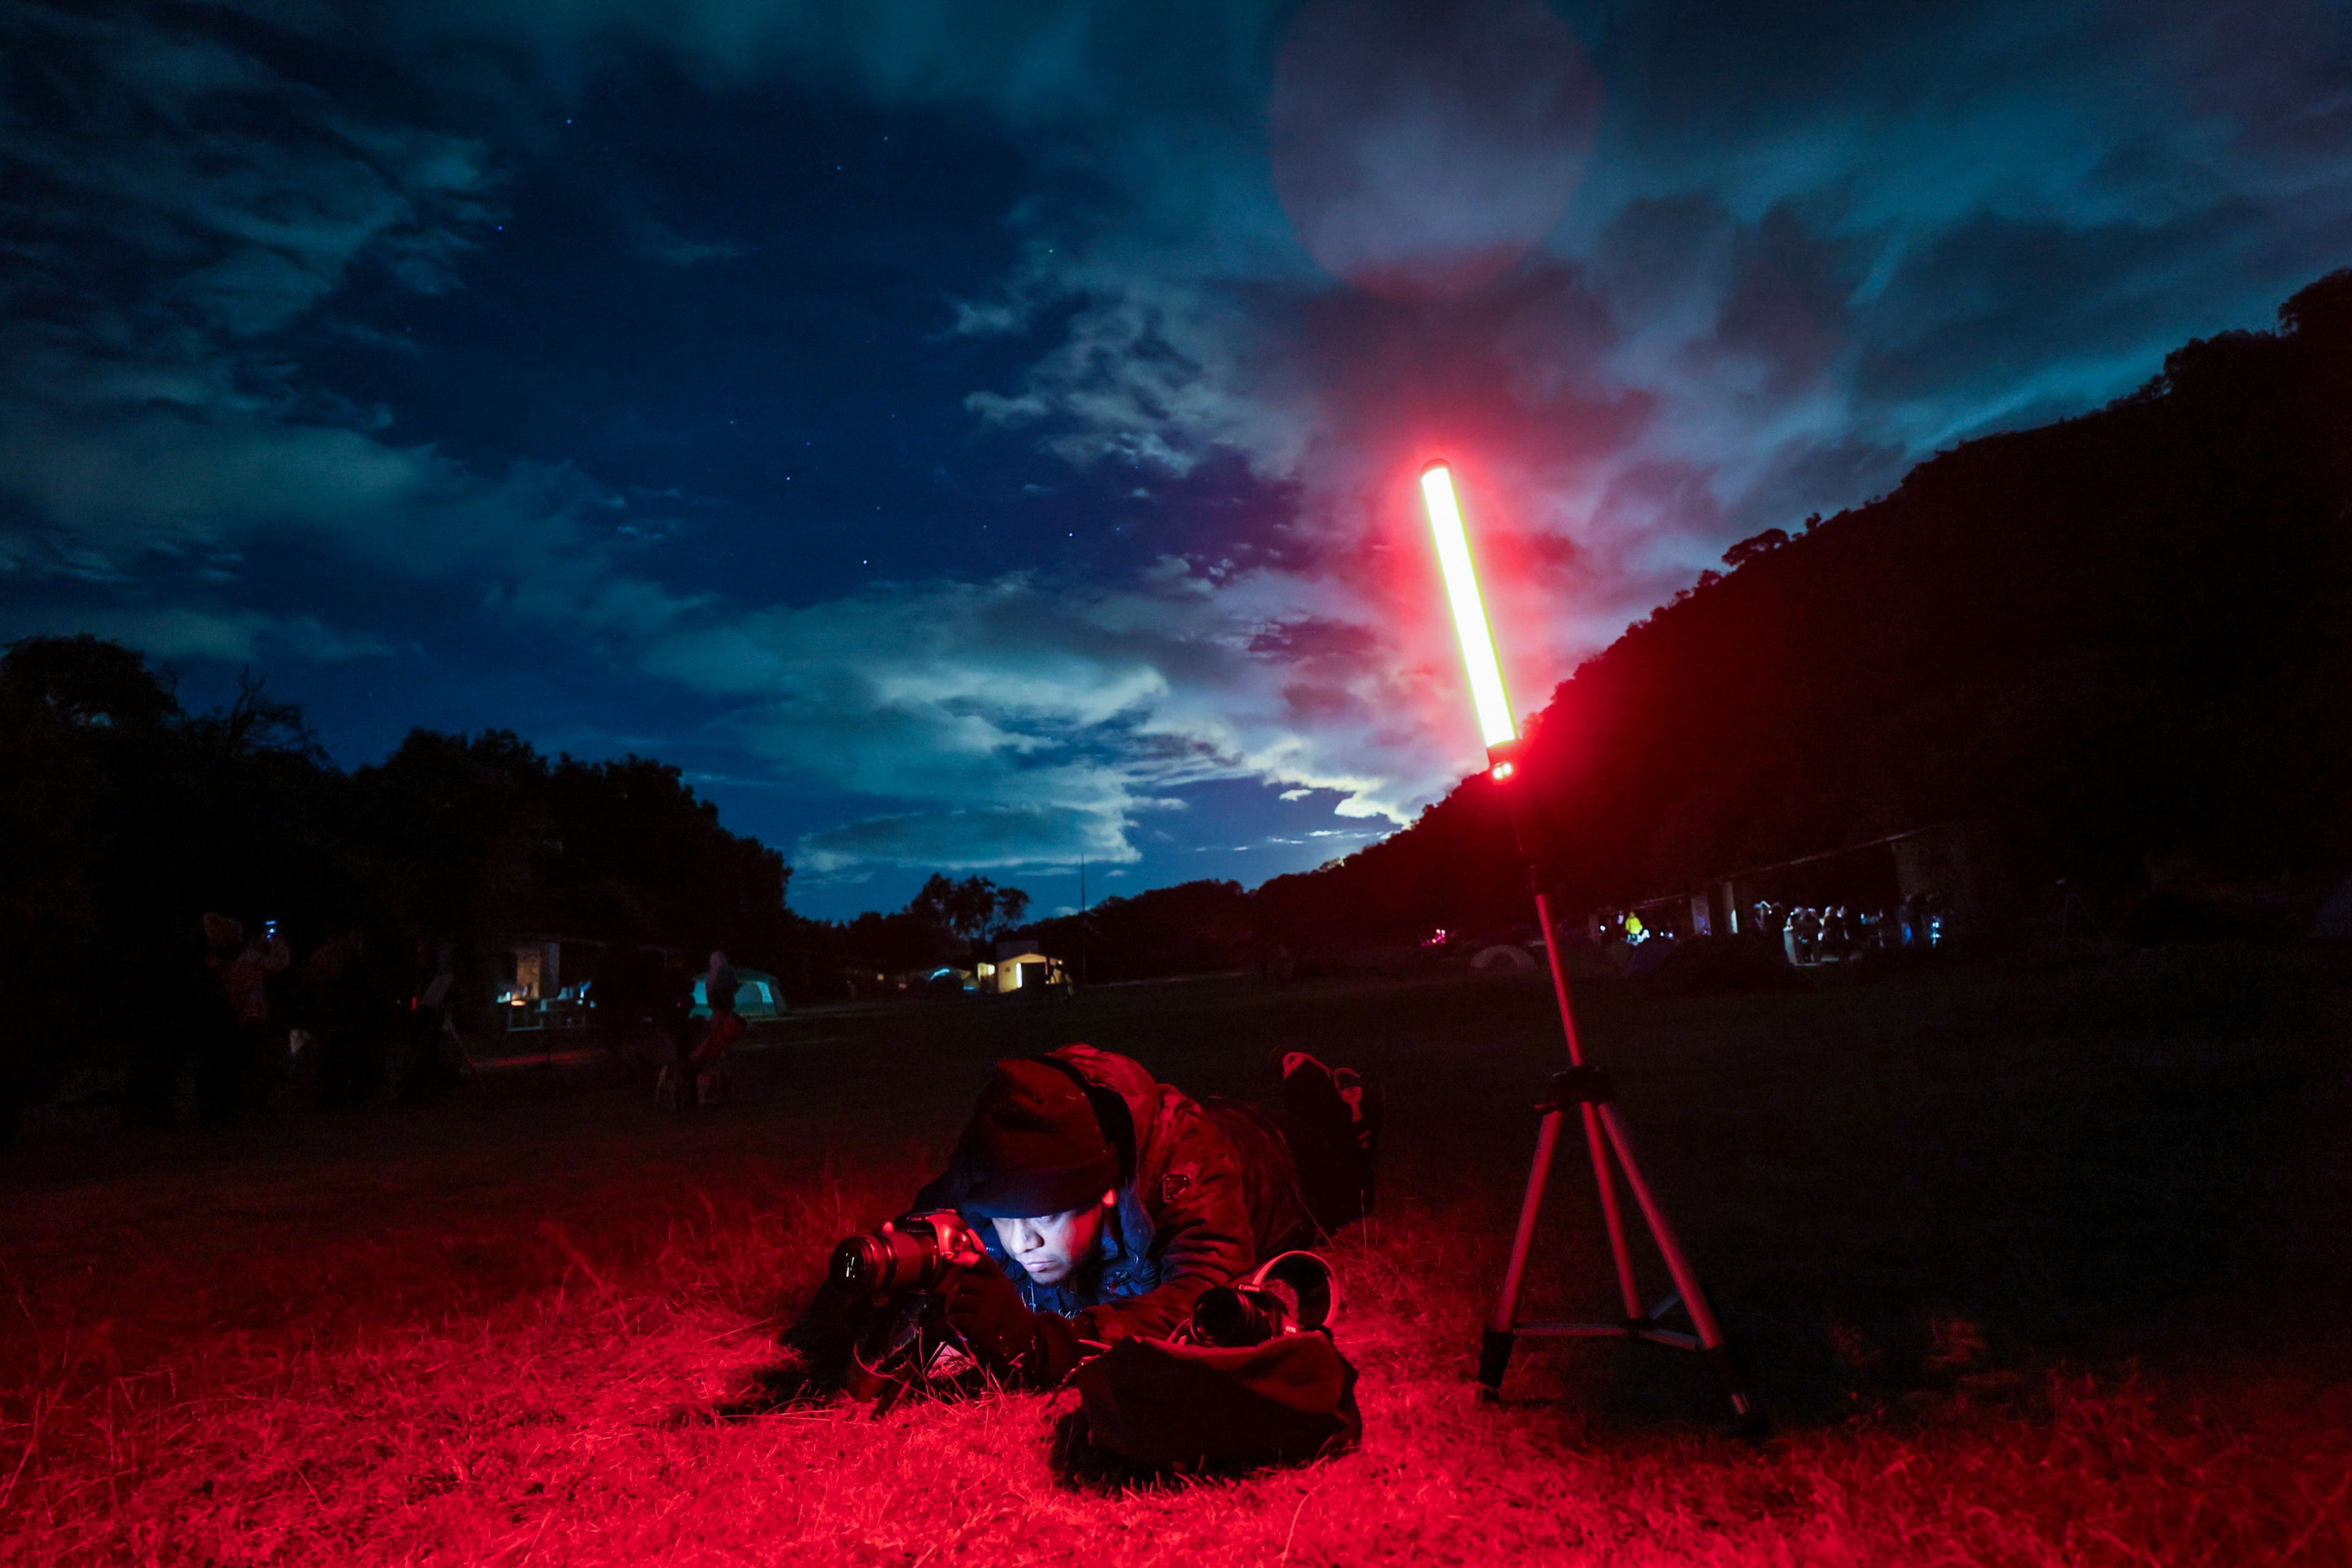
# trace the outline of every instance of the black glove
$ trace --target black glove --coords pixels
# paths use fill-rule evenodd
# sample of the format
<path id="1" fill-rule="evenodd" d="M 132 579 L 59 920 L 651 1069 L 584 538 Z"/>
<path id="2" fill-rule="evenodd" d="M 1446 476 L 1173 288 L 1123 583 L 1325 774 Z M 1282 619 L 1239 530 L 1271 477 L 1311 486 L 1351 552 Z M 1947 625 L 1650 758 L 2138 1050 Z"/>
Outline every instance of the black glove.
<path id="1" fill-rule="evenodd" d="M 1000 1375 L 1034 1386 L 1049 1386 L 1059 1382 L 1081 1359 L 1075 1325 L 1058 1314 L 1033 1311 L 994 1258 L 982 1252 L 973 1263 L 956 1271 L 943 1289 L 945 1316 L 983 1367 Z"/>

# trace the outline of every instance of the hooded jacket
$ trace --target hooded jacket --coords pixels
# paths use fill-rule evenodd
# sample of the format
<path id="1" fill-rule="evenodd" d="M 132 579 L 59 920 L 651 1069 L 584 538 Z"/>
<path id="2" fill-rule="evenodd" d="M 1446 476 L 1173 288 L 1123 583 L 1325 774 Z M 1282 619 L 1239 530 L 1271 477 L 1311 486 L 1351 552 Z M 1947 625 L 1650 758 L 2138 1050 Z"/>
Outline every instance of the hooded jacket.
<path id="1" fill-rule="evenodd" d="M 1188 1319 L 1199 1295 L 1244 1277 L 1262 1258 L 1312 1237 L 1313 1225 L 1300 1194 L 1296 1163 L 1282 1133 L 1267 1113 L 1243 1103 L 1213 1099 L 1203 1103 L 1157 1079 L 1132 1058 L 1081 1044 L 1065 1047 L 1041 1058 L 1070 1073 L 1086 1093 L 1121 1163 L 1118 1200 L 1094 1256 L 1060 1287 L 1038 1283 L 1003 1252 L 989 1220 L 963 1207 L 974 1183 L 967 1133 L 945 1171 L 917 1195 L 915 1210 L 957 1207 L 1033 1310 L 1074 1317 L 1080 1339 L 1100 1345 L 1124 1338 L 1165 1336 Z"/>

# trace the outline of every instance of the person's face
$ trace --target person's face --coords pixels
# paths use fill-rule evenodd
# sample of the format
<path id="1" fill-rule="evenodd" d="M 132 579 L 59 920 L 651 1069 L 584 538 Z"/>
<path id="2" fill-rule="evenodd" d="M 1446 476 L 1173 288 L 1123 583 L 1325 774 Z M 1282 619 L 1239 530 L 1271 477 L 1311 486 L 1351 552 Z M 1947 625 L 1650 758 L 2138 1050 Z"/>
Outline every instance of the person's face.
<path id="1" fill-rule="evenodd" d="M 1057 1285 L 1070 1277 L 1083 1260 L 1091 1256 L 1099 1241 L 1108 1208 L 1116 1195 L 1108 1192 L 1102 1201 L 1080 1209 L 1040 1216 L 992 1218 L 1000 1247 L 1034 1279 L 1044 1285 Z"/>

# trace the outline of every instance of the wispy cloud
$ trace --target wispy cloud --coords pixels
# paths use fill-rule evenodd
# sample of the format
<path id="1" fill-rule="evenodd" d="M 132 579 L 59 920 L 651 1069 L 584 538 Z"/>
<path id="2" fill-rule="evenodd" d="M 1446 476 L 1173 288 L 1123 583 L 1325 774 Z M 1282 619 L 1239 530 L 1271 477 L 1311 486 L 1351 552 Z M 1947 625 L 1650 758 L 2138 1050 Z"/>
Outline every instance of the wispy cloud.
<path id="1" fill-rule="evenodd" d="M 1291 595 L 1269 580 L 1259 596 L 1240 583 L 1213 584 L 1176 563 L 1136 585 L 1110 586 L 1012 576 L 989 583 L 889 584 L 852 598 L 681 625 L 646 642 L 646 668 L 714 696 L 741 700 L 729 722 L 744 745 L 779 768 L 863 795 L 921 805 L 803 839 L 810 865 L 836 866 L 901 845 L 910 864 L 954 853 L 941 864 L 986 865 L 1136 858 L 1132 831 L 1139 814 L 1181 807 L 1172 791 L 1213 779 L 1238 778 L 1336 792 L 1341 814 L 1402 820 L 1411 796 L 1395 786 L 1400 767 L 1428 787 L 1388 725 L 1399 694 L 1388 671 L 1361 662 L 1306 680 L 1301 646 L 1318 634 L 1298 627 L 1284 637 L 1266 609 Z"/>

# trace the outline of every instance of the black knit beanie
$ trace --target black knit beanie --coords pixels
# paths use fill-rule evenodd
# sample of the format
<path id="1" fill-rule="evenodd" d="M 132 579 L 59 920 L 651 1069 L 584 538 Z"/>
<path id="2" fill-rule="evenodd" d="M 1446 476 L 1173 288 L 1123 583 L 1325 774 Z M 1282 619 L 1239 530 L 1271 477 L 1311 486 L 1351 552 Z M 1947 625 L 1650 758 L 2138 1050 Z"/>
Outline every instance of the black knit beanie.
<path id="1" fill-rule="evenodd" d="M 1036 1058 L 1000 1060 L 982 1092 L 967 1135 L 967 1151 L 974 1184 L 962 1206 L 987 1217 L 1031 1217 L 1087 1207 L 1118 1184 L 1119 1162 L 1088 1099 L 1069 1071 Z"/>

